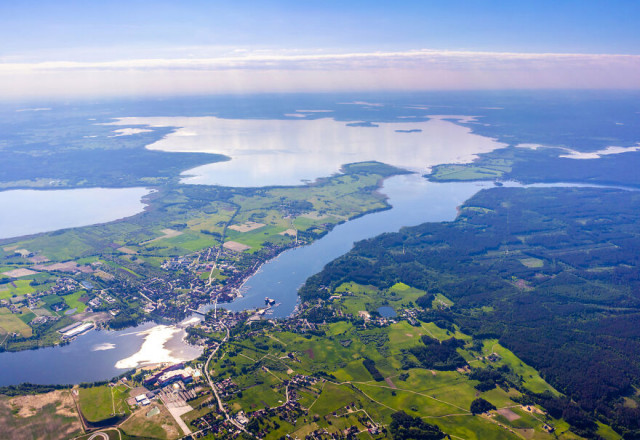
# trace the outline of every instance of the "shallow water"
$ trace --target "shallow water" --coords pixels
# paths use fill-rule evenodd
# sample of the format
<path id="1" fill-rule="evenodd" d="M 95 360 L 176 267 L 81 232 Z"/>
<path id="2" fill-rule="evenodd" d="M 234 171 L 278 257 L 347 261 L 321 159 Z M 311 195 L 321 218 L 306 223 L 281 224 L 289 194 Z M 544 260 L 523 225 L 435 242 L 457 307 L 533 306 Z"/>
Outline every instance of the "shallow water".
<path id="1" fill-rule="evenodd" d="M 0 386 L 15 384 L 26 382 L 42 384 L 65 384 L 106 380 L 139 366 L 164 362 L 175 362 L 194 359 L 202 353 L 202 348 L 183 343 L 185 330 L 177 326 L 167 326 L 148 323 L 141 326 L 118 331 L 102 331 L 92 330 L 80 336 L 69 345 L 17 352 L 8 352 L 0 353 L 0 364 L 3 372 L 0 376 Z"/>

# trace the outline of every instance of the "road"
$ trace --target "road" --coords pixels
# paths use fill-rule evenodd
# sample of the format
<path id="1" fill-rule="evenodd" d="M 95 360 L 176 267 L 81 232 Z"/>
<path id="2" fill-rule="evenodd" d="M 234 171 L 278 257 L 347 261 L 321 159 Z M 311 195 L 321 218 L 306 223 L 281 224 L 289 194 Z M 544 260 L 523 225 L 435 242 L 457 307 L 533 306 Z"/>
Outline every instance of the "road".
<path id="1" fill-rule="evenodd" d="M 230 335 L 228 327 L 223 325 L 226 331 L 226 335 L 220 343 L 212 352 L 208 358 L 204 366 L 203 371 L 208 381 L 209 385 L 213 392 L 217 400 L 219 407 L 225 416 L 226 419 L 229 420 L 229 416 L 223 404 L 216 387 L 214 385 L 209 373 L 209 366 L 210 362 L 213 357 L 222 346 L 229 338 Z"/>
<path id="2" fill-rule="evenodd" d="M 250 435 L 242 425 L 234 419 L 230 417 L 227 411 L 211 378 L 209 372 L 209 366 L 210 362 L 213 357 L 222 346 L 226 342 L 227 342 L 230 336 L 229 328 L 223 325 L 226 331 L 226 335 L 220 343 L 212 352 L 208 358 L 204 366 L 203 370 L 206 377 L 208 381 L 209 385 L 213 392 L 216 398 L 218 405 L 220 409 L 223 413 L 226 419 L 235 426 L 242 431 Z"/>

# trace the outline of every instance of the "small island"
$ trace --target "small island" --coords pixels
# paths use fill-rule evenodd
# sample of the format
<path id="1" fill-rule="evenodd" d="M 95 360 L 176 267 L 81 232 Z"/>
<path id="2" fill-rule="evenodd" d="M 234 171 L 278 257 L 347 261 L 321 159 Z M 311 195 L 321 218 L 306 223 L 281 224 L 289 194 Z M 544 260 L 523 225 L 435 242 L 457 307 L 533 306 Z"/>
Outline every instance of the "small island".
<path id="1" fill-rule="evenodd" d="M 394 131 L 397 133 L 418 133 L 422 132 L 422 129 L 399 129 Z"/>

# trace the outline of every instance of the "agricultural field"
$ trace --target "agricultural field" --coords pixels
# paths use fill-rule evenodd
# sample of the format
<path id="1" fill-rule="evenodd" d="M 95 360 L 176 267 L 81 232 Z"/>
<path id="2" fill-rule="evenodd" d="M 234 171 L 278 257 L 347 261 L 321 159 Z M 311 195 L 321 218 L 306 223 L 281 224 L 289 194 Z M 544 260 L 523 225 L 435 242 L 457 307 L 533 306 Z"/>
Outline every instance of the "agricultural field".
<path id="1" fill-rule="evenodd" d="M 215 380 L 232 379 L 238 388 L 225 399 L 231 411 L 248 413 L 265 408 L 278 408 L 286 401 L 285 395 L 294 389 L 284 385 L 298 375 L 320 378 L 316 383 L 295 389 L 295 396 L 304 412 L 294 420 L 260 416 L 259 426 L 270 431 L 266 438 L 277 438 L 285 434 L 301 437 L 317 429 L 325 429 L 332 433 L 351 425 L 365 431 L 367 419 L 372 424 L 389 424 L 393 412 L 402 411 L 436 425 L 452 436 L 468 439 L 496 438 L 500 439 L 533 438 L 554 438 L 543 428 L 547 424 L 556 425 L 558 438 L 579 438 L 568 431 L 566 423 L 543 416 L 544 411 L 532 405 L 529 411 L 516 402 L 522 395 L 519 386 L 535 392 L 558 393 L 540 377 L 537 372 L 495 341 L 488 340 L 480 344 L 456 328 L 449 330 L 430 322 L 420 322 L 418 326 L 402 320 L 382 326 L 369 326 L 341 320 L 321 327 L 324 336 L 265 329 L 231 343 L 211 364 L 211 373 Z M 443 343 L 453 337 L 461 341 L 462 347 L 456 350 L 469 363 L 466 369 L 437 370 L 421 368 L 410 350 L 421 344 L 421 337 L 431 337 Z M 332 306 L 338 309 L 355 310 L 365 304 L 363 298 L 368 296 L 371 307 L 375 307 L 389 292 L 374 291 L 371 287 L 350 283 L 340 286 L 337 290 L 354 294 L 335 301 Z M 470 378 L 471 368 L 507 371 L 515 383 L 482 391 L 477 390 L 479 382 Z M 481 396 L 499 409 L 484 416 L 473 416 L 469 409 L 472 401 Z M 408 294 L 401 302 L 405 307 L 425 292 L 403 284 L 396 284 L 390 290 Z M 365 364 L 366 358 L 372 361 L 382 378 L 377 380 Z M 364 438 L 385 438 L 367 433 Z"/>
<path id="2" fill-rule="evenodd" d="M 4 284 L 0 284 L 0 300 L 20 296 L 34 292 L 35 288 L 30 285 L 31 281 L 30 279 L 20 279 Z"/>
<path id="3" fill-rule="evenodd" d="M 75 310 L 80 313 L 85 311 L 86 307 L 87 307 L 85 302 L 80 301 L 80 298 L 86 297 L 87 291 L 81 290 L 69 295 L 65 295 L 63 298 L 65 302 L 71 310 Z"/>
<path id="4" fill-rule="evenodd" d="M 32 328 L 26 324 L 21 317 L 26 316 L 26 314 L 14 314 L 5 307 L 0 308 L 0 335 L 5 334 L 18 333 L 25 337 L 32 337 Z"/>

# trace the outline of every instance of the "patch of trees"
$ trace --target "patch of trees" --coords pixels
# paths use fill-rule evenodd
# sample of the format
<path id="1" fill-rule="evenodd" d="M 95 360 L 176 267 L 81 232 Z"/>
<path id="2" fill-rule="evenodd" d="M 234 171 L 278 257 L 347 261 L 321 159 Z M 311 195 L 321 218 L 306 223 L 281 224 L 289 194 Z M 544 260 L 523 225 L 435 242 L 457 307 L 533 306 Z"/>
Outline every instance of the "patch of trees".
<path id="1" fill-rule="evenodd" d="M 127 309 L 122 311 L 115 317 L 109 321 L 108 320 L 108 325 L 111 329 L 116 330 L 137 326 L 140 322 L 142 318 L 136 313 L 131 309 Z"/>
<path id="2" fill-rule="evenodd" d="M 305 312 L 305 316 L 309 322 L 317 323 L 330 322 L 334 319 L 333 311 L 328 308 L 320 307 L 315 307 L 310 309 Z"/>
<path id="3" fill-rule="evenodd" d="M 480 381 L 474 388 L 482 392 L 491 390 L 499 386 L 507 392 L 511 386 L 519 388 L 514 382 L 519 381 L 515 374 L 511 370 L 509 366 L 505 364 L 497 368 L 490 366 L 486 368 L 481 368 L 473 369 L 469 375 L 469 379 Z"/>
<path id="4" fill-rule="evenodd" d="M 312 374 L 312 375 L 317 377 L 322 378 L 333 380 L 337 380 L 336 376 L 332 374 L 321 370 Z"/>
<path id="5" fill-rule="evenodd" d="M 18 385 L 12 385 L 0 387 L 0 395 L 3 395 L 11 397 L 17 396 L 28 395 L 42 394 L 57 390 L 64 389 L 68 389 L 72 387 L 72 385 L 42 385 L 27 383 L 23 383 Z"/>
<path id="6" fill-rule="evenodd" d="M 296 216 L 314 209 L 314 204 L 306 200 L 291 200 L 286 205 L 287 211 L 292 215 Z"/>
<path id="7" fill-rule="evenodd" d="M 199 231 L 203 234 L 209 235 L 217 239 L 221 239 L 222 237 L 222 236 L 219 232 L 215 231 L 205 230 L 207 229 L 202 229 Z"/>
<path id="8" fill-rule="evenodd" d="M 424 368 L 445 371 L 453 370 L 463 367 L 467 364 L 463 357 L 458 353 L 456 349 L 464 345 L 464 342 L 455 338 L 451 338 L 440 342 L 439 340 L 423 334 L 421 339 L 424 345 L 415 347 L 409 349 L 410 353 L 414 355 Z"/>
<path id="9" fill-rule="evenodd" d="M 259 419 L 254 417 L 247 423 L 246 428 L 246 429 L 255 434 L 259 432 L 260 428 L 260 423 Z"/>
<path id="10" fill-rule="evenodd" d="M 496 407 L 492 404 L 486 400 L 482 398 L 478 398 L 473 400 L 470 406 L 470 410 L 473 415 L 484 413 L 496 409 Z"/>
<path id="11" fill-rule="evenodd" d="M 425 308 L 431 308 L 433 300 L 435 299 L 435 295 L 431 294 L 432 293 L 428 293 L 416 299 L 415 303 L 420 307 Z"/>
<path id="12" fill-rule="evenodd" d="M 383 375 L 381 374 L 375 365 L 375 363 L 372 359 L 365 358 L 363 361 L 363 365 L 371 375 L 375 381 L 383 381 L 384 379 Z"/>
<path id="13" fill-rule="evenodd" d="M 449 436 L 443 432 L 441 430 L 438 426 L 432 425 L 424 421 L 420 418 L 411 416 L 407 414 L 402 410 L 391 415 L 392 421 L 389 428 L 394 440 L 439 440 Z"/>
<path id="14" fill-rule="evenodd" d="M 83 382 L 79 384 L 79 388 L 90 388 L 94 387 L 103 386 L 113 382 L 116 382 L 123 378 L 132 379 L 135 373 L 136 373 L 136 369 L 131 369 L 119 375 L 114 377 L 109 380 L 102 381 L 88 382 Z"/>

